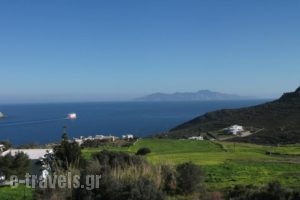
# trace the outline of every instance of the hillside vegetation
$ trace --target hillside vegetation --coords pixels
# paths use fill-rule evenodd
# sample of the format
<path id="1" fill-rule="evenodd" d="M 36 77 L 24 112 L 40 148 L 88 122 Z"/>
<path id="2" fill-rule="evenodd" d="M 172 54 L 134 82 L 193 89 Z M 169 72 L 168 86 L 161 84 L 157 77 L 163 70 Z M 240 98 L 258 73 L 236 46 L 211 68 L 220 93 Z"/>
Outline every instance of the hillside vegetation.
<path id="1" fill-rule="evenodd" d="M 240 141 L 262 144 L 275 144 L 300 143 L 300 86 L 295 92 L 285 93 L 280 99 L 259 105 L 250 107 L 237 109 L 225 109 L 207 113 L 183 124 L 178 126 L 171 130 L 164 136 L 176 138 L 183 138 L 201 134 L 205 135 L 209 132 L 219 131 L 219 130 L 234 124 L 239 124 L 249 128 L 260 129 L 262 130 L 257 133 L 246 137 L 238 137 L 231 140 Z"/>

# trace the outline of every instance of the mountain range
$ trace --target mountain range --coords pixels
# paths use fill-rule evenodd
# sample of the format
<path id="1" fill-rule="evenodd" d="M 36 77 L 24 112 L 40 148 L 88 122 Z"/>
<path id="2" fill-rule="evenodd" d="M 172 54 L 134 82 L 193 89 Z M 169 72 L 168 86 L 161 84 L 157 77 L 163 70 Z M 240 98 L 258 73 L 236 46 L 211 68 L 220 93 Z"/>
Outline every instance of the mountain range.
<path id="1" fill-rule="evenodd" d="M 228 100 L 236 100 L 253 99 L 253 97 L 246 97 L 238 95 L 233 94 L 229 94 L 211 91 L 209 90 L 200 90 L 197 92 L 178 92 L 170 94 L 162 93 L 156 93 L 135 99 L 135 100 L 140 101 L 150 101 L 154 102 L 167 101 L 207 101 Z"/>
<path id="2" fill-rule="evenodd" d="M 191 136 L 200 135 L 215 131 L 221 130 L 232 125 L 237 124 L 250 128 L 262 130 L 247 137 L 237 137 L 231 140 L 238 141 L 265 144 L 300 143 L 300 87 L 293 92 L 285 93 L 277 100 L 250 107 L 235 109 L 224 109 L 210 112 L 182 124 L 170 130 L 165 136 L 177 138 L 186 138 Z"/>

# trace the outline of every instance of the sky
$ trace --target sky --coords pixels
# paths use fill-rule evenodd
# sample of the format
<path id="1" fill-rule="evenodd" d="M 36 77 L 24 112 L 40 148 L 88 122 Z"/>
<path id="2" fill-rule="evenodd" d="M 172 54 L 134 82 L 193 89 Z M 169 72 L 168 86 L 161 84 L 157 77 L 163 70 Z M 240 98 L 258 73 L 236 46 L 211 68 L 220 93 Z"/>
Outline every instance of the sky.
<path id="1" fill-rule="evenodd" d="M 141 0 L 54 0 L 48 1 L 34 0 L 2 0 L 0 4 L 0 102 L 49 102 L 72 101 L 122 101 L 156 92 L 194 92 L 202 89 L 265 98 L 277 98 L 284 92 L 295 90 L 300 84 L 300 0 L 227 0 Z"/>

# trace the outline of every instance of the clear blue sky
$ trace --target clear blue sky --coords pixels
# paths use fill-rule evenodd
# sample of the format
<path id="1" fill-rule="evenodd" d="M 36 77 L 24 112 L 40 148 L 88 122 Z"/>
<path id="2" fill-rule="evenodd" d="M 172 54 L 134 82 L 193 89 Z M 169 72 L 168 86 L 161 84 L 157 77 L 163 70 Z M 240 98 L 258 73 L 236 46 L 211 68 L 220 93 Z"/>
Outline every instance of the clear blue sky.
<path id="1" fill-rule="evenodd" d="M 194 91 L 205 89 L 222 92 L 263 97 L 278 97 L 282 92 L 296 89 L 300 84 L 300 1 L 296 0 L 225 0 L 194 0 L 83 0 L 79 1 L 73 0 L 26 1 L 2 0 L 0 4 L 0 102 L 26 102 L 112 100 L 124 100 L 150 93 L 157 92 Z"/>

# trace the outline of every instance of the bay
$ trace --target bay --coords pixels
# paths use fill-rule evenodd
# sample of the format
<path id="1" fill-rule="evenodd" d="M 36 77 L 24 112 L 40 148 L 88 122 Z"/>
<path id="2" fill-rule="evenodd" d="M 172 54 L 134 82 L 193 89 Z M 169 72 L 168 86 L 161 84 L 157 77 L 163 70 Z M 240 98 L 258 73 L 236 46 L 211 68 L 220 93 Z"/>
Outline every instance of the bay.
<path id="1" fill-rule="evenodd" d="M 214 101 L 192 102 L 116 102 L 70 103 L 32 104 L 0 105 L 0 112 L 4 113 L 6 117 L 0 120 L 0 140 L 7 140 L 16 145 L 31 143 L 43 144 L 58 141 L 60 140 L 64 126 L 66 126 L 70 138 L 82 136 L 94 136 L 98 134 L 121 136 L 123 134 L 133 134 L 139 137 L 142 137 L 166 131 L 186 121 L 210 111 L 227 108 L 237 108 L 255 105 L 268 101 L 266 100 L 244 100 L 242 101 Z M 78 118 L 75 120 L 66 119 L 68 113 L 76 112 Z"/>

